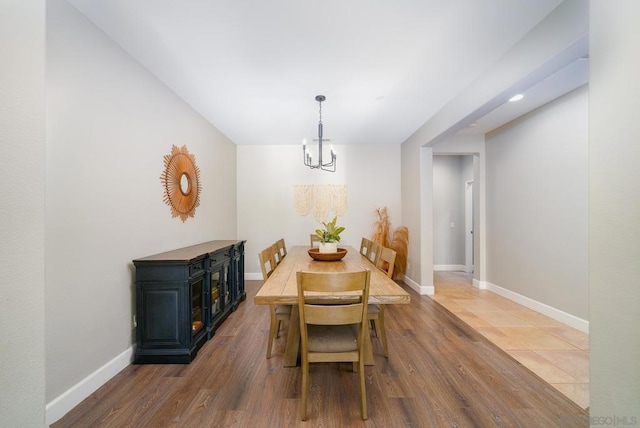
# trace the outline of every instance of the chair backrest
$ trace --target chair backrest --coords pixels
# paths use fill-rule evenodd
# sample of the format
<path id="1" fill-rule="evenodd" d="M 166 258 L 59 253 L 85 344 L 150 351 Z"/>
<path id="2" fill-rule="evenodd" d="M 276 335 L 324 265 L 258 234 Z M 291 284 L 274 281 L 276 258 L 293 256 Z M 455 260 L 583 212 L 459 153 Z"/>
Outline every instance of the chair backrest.
<path id="1" fill-rule="evenodd" d="M 263 279 L 265 280 L 272 274 L 276 267 L 276 261 L 273 252 L 273 246 L 269 246 L 263 250 L 258 254 L 261 267 L 262 271 Z"/>
<path id="2" fill-rule="evenodd" d="M 386 247 L 382 247 L 380 251 L 380 255 L 376 267 L 386 273 L 388 277 L 392 278 L 397 253 L 393 250 Z"/>
<path id="3" fill-rule="evenodd" d="M 276 242 L 277 247 L 280 254 L 281 258 L 283 258 L 287 255 L 287 251 L 284 238 L 282 238 L 277 241 Z"/>
<path id="4" fill-rule="evenodd" d="M 321 325 L 331 325 L 360 324 L 360 340 L 364 340 L 364 331 L 366 331 L 367 311 L 370 280 L 370 270 L 355 272 L 322 273 L 302 272 L 297 272 L 298 299 L 301 331 L 301 337 L 304 344 L 307 339 L 306 325 L 310 324 Z M 336 293 L 337 292 L 347 292 L 360 296 L 355 302 L 352 300 L 338 301 L 334 304 L 313 304 L 314 299 L 318 301 L 318 294 Z"/>
<path id="5" fill-rule="evenodd" d="M 279 265 L 282 260 L 282 256 L 279 250 L 277 243 L 273 243 L 271 247 L 272 251 L 276 266 Z"/>
<path id="6" fill-rule="evenodd" d="M 313 247 L 317 242 L 319 245 L 320 241 L 320 237 L 317 234 L 313 233 L 315 234 L 310 234 L 310 246 Z"/>
<path id="7" fill-rule="evenodd" d="M 360 252 L 362 255 L 366 257 L 368 255 L 370 247 L 371 241 L 367 238 L 363 237 L 361 241 Z"/>
<path id="8" fill-rule="evenodd" d="M 376 243 L 372 241 L 369 246 L 369 250 L 366 256 L 374 265 L 377 265 L 380 254 L 380 252 L 381 246 Z"/>

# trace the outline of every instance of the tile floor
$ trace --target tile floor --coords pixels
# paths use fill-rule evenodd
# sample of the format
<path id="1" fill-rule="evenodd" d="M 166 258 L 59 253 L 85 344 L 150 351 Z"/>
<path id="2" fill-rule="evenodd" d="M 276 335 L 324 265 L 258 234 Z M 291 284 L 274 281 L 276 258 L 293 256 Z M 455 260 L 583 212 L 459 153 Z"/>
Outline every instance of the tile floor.
<path id="1" fill-rule="evenodd" d="M 434 299 L 469 325 L 584 409 L 589 407 L 589 335 L 527 308 L 487 290 L 479 290 L 471 285 L 472 276 L 463 272 L 434 272 L 435 294 Z"/>

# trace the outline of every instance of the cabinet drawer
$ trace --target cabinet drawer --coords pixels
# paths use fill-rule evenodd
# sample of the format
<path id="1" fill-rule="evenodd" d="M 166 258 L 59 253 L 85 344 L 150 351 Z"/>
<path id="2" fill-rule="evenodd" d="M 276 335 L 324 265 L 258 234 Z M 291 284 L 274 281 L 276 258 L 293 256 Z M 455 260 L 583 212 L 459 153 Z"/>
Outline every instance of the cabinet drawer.
<path id="1" fill-rule="evenodd" d="M 163 264 L 157 263 L 146 263 L 136 265 L 136 282 L 139 283 L 151 281 L 186 281 L 188 278 L 188 265 L 180 263 L 167 263 Z"/>
<path id="2" fill-rule="evenodd" d="M 189 265 L 189 276 L 193 276 L 199 273 L 199 272 L 203 272 L 206 268 L 205 259 L 199 259 L 201 260 L 196 260 L 191 262 Z"/>
<path id="3" fill-rule="evenodd" d="M 212 266 L 223 263 L 224 262 L 230 260 L 230 258 L 228 252 L 218 252 L 210 254 L 210 258 L 211 266 Z"/>

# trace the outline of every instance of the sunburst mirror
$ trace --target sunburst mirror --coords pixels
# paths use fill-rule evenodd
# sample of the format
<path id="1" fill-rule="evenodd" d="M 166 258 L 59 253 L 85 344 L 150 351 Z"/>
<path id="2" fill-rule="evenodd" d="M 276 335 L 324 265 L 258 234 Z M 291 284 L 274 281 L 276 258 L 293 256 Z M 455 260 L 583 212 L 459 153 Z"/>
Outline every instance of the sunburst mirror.
<path id="1" fill-rule="evenodd" d="M 172 217 L 180 217 L 183 223 L 190 217 L 194 217 L 195 213 L 195 209 L 199 206 L 199 197 L 201 189 L 200 176 L 200 172 L 195 163 L 195 156 L 189 153 L 185 144 L 180 148 L 174 145 L 170 154 L 164 156 L 164 171 L 160 178 L 165 188 L 164 201 L 171 207 Z"/>

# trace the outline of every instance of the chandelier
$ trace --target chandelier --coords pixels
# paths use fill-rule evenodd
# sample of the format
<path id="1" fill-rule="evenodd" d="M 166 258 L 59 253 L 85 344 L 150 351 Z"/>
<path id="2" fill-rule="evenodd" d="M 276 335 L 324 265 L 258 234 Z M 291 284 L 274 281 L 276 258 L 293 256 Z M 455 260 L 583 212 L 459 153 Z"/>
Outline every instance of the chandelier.
<path id="1" fill-rule="evenodd" d="M 323 133 L 322 112 L 322 103 L 327 98 L 323 95 L 317 95 L 315 99 L 319 104 L 318 142 L 318 158 L 317 163 L 313 163 L 313 158 L 306 145 L 306 139 L 303 139 L 303 155 L 304 165 L 309 167 L 312 169 L 319 169 L 331 172 L 335 172 L 336 168 L 336 154 L 332 145 L 330 150 L 331 157 L 331 161 L 327 163 L 323 163 Z M 331 141 L 325 139 L 324 141 Z"/>

